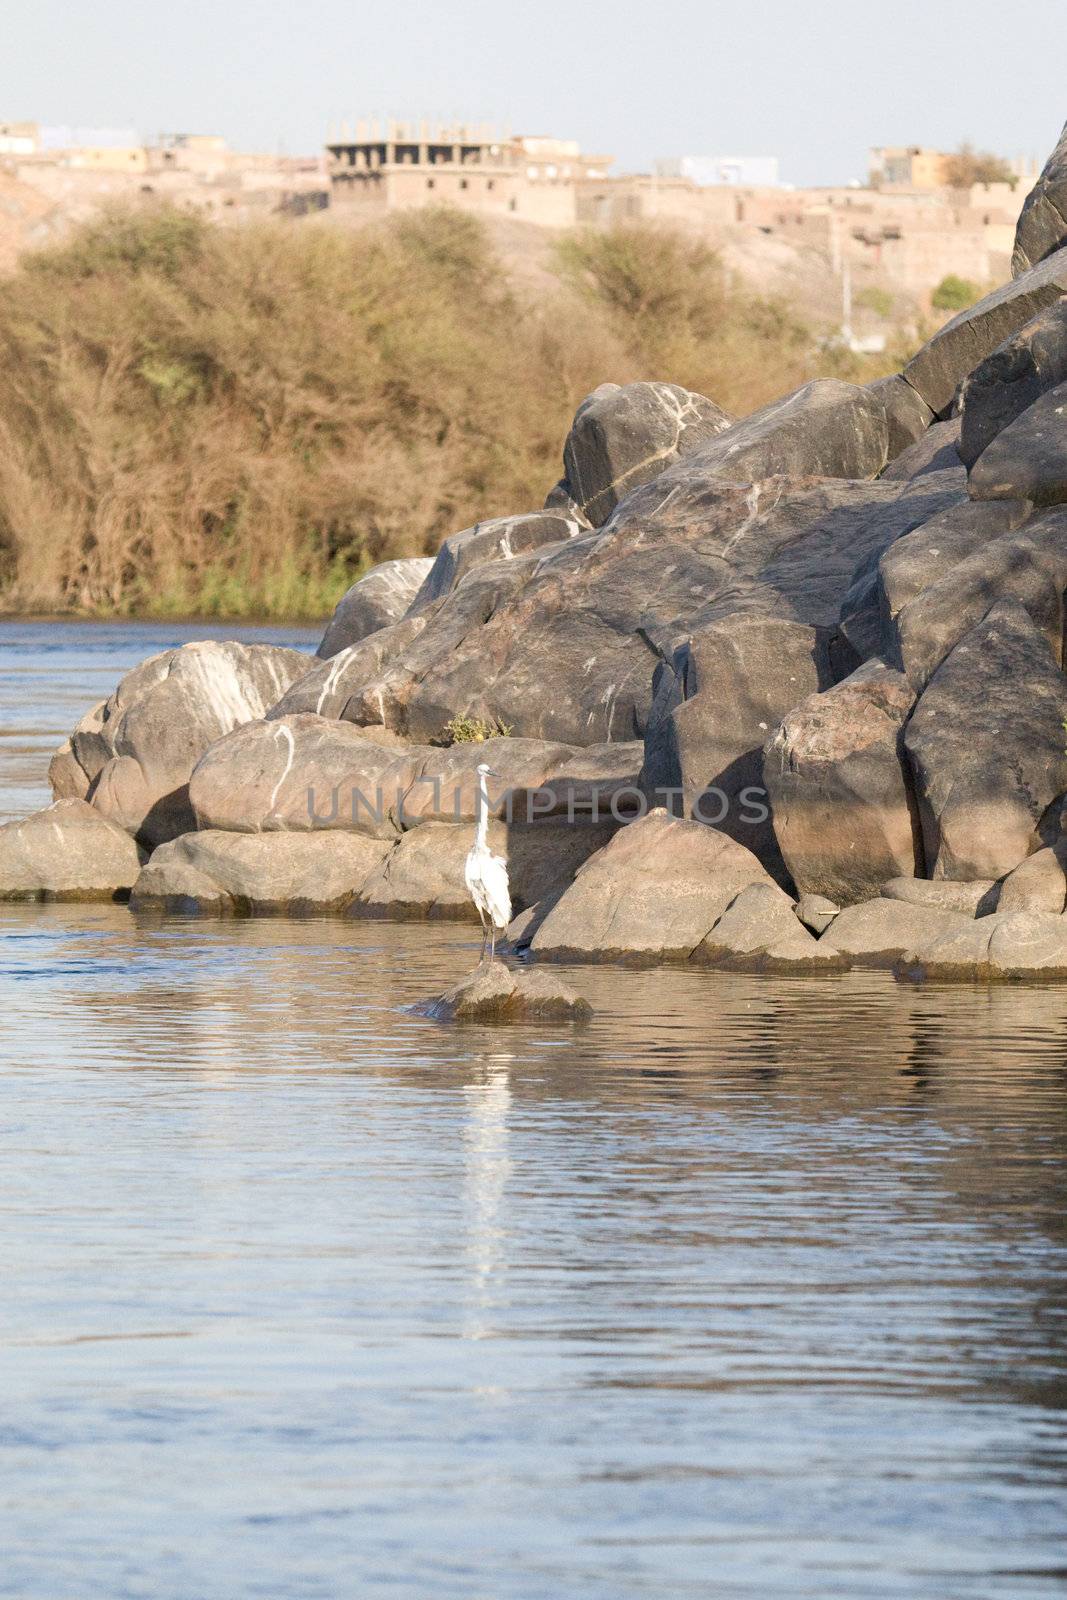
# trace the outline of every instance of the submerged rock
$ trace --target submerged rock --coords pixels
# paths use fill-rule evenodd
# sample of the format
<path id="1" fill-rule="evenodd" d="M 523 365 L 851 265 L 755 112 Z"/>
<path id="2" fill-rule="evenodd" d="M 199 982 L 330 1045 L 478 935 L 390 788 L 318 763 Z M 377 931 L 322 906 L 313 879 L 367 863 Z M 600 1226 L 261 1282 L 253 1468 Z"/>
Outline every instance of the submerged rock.
<path id="1" fill-rule="evenodd" d="M 593 1017 L 592 1007 L 556 974 L 537 970 L 513 971 L 498 960 L 480 967 L 437 999 L 417 1008 L 434 1020 L 488 1023 L 519 1023 L 541 1021 L 587 1022 Z"/>
<path id="2" fill-rule="evenodd" d="M 65 798 L 26 818 L 0 826 L 0 900 L 118 900 L 128 895 L 140 871 L 143 854 L 128 833 L 80 798 Z"/>

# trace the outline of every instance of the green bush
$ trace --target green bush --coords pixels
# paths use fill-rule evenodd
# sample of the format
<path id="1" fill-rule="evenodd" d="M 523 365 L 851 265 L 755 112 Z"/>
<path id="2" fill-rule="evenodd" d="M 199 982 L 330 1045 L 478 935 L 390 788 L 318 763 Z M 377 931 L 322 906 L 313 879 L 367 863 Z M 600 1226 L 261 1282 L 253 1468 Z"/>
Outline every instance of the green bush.
<path id="1" fill-rule="evenodd" d="M 980 298 L 981 290 L 976 284 L 950 273 L 941 280 L 930 296 L 933 309 L 956 312 L 969 308 Z"/>

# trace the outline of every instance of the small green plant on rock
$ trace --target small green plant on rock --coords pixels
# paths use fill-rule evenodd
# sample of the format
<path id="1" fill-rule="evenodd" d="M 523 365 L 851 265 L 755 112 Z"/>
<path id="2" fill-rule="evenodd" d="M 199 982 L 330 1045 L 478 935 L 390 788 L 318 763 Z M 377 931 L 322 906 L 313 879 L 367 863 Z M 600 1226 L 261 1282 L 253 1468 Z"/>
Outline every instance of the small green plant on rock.
<path id="1" fill-rule="evenodd" d="M 496 719 L 486 719 L 461 715 L 457 715 L 446 724 L 443 733 L 443 742 L 447 745 L 471 742 L 483 742 L 491 738 L 512 736 L 513 728 Z"/>

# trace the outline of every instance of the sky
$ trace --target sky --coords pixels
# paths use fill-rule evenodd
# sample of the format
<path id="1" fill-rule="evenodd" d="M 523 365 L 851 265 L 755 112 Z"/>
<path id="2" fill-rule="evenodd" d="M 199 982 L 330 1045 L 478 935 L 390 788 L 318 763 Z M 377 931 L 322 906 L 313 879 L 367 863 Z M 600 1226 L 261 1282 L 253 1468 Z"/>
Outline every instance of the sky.
<path id="1" fill-rule="evenodd" d="M 311 154 L 322 146 L 329 122 L 369 115 L 491 121 L 503 130 L 576 138 L 591 153 L 613 153 L 622 171 L 648 170 L 654 158 L 689 154 L 779 156 L 783 180 L 803 185 L 864 179 L 869 145 L 913 143 L 953 149 L 965 138 L 1004 155 L 1047 156 L 1067 115 L 1067 5 L 1064 0 L 693 0 L 536 0 L 454 0 L 430 6 L 406 0 L 196 0 L 157 5 L 140 0 L 33 0 L 6 7 L 0 51 L 0 119 L 135 128 L 146 138 L 163 131 L 220 133 L 239 149 Z"/>

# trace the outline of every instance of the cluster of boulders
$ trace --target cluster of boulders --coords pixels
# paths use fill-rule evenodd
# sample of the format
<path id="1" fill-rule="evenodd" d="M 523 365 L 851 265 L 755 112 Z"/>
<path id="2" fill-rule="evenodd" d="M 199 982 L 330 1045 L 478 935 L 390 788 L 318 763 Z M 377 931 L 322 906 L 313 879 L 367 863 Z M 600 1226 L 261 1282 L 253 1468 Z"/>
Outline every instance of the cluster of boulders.
<path id="1" fill-rule="evenodd" d="M 212 642 L 187 645 L 145 661 L 81 721 L 52 762 L 53 807 L 0 831 L 0 894 L 130 896 L 135 910 L 306 911 L 351 915 L 474 917 L 462 880 L 482 760 L 497 772 L 489 843 L 508 858 L 515 911 L 511 943 L 544 958 L 674 960 L 776 972 L 837 972 L 858 961 L 940 976 L 1067 975 L 1067 751 L 1064 646 L 1067 581 L 1067 130 L 1020 218 L 1013 280 L 944 326 L 898 375 L 864 386 L 821 379 L 739 421 L 708 400 L 667 383 L 605 384 L 580 406 L 564 448 L 565 475 L 540 510 L 480 523 L 447 539 L 433 560 L 389 562 L 359 579 L 339 605 L 314 661 L 289 649 Z M 488 739 L 449 744 L 459 720 Z"/>

